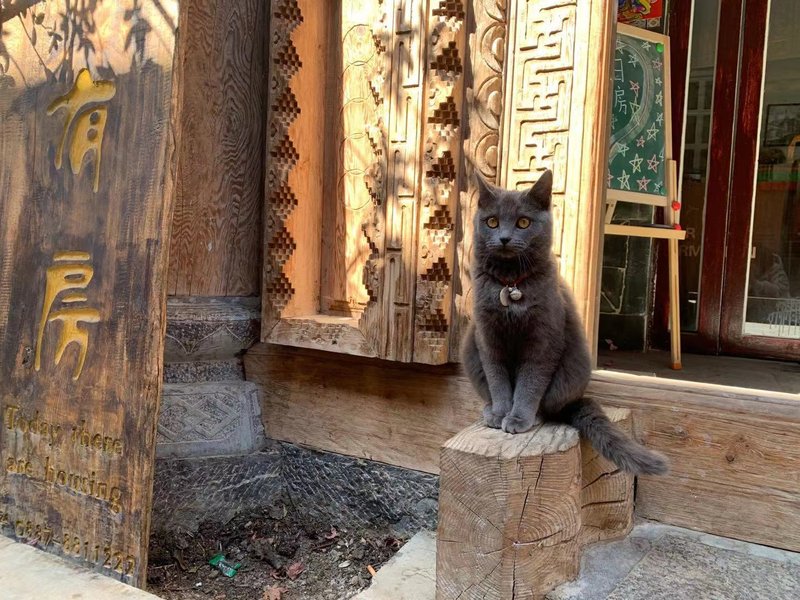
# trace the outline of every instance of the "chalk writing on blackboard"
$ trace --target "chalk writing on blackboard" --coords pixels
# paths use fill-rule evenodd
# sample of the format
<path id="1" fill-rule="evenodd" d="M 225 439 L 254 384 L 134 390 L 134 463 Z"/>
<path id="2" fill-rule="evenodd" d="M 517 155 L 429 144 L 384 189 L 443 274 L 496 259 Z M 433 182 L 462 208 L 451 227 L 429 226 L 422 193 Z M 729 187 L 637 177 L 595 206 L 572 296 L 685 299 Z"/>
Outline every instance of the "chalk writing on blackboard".
<path id="1" fill-rule="evenodd" d="M 665 56 L 667 50 L 665 44 L 618 31 L 614 60 L 611 132 L 607 186 L 610 190 L 662 196 L 667 195 L 665 162 L 668 158 L 668 96 L 665 92 L 668 80 Z"/>

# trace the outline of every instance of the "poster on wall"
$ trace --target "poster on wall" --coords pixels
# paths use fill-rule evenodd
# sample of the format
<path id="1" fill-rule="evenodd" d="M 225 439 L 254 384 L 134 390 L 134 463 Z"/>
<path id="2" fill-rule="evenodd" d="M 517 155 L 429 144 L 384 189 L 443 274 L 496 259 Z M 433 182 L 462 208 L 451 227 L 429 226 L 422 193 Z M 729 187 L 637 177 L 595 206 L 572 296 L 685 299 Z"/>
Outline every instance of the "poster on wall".
<path id="1" fill-rule="evenodd" d="M 665 6 L 667 0 L 618 0 L 618 13 L 617 22 L 641 28 L 660 33 L 664 33 L 665 29 L 665 17 L 666 13 Z"/>

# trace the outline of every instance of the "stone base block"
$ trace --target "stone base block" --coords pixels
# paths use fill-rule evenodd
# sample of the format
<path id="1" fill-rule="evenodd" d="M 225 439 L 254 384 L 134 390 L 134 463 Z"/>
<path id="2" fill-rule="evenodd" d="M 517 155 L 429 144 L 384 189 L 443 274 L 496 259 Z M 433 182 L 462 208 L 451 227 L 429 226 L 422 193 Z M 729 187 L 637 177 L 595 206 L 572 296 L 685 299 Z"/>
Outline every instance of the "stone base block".
<path id="1" fill-rule="evenodd" d="M 422 529 L 435 529 L 438 506 L 438 476 L 370 461 L 310 450 L 289 444 L 282 444 L 283 460 L 283 475 L 287 493 L 296 507 L 311 516 L 347 527 L 389 527 L 399 535 L 410 535 Z"/>
<path id="2" fill-rule="evenodd" d="M 281 460 L 279 447 L 247 456 L 162 460 L 156 460 L 152 520 L 152 531 L 171 531 L 179 528 L 188 531 L 195 531 L 200 523 L 207 520 L 225 523 L 240 512 L 267 507 L 280 496 L 282 490 L 281 475 Z"/>
<path id="3" fill-rule="evenodd" d="M 156 454 L 158 458 L 183 458 L 203 456 L 240 455 L 260 450 L 265 444 L 264 428 L 260 418 L 260 405 L 255 384 L 243 382 L 179 384 L 167 384 L 163 385 L 161 408 L 158 422 Z"/>
<path id="4" fill-rule="evenodd" d="M 167 300 L 167 323 L 164 354 L 165 362 L 205 361 L 231 358 L 248 348 L 259 339 L 260 331 L 260 302 L 258 298 L 180 298 L 174 297 Z"/>

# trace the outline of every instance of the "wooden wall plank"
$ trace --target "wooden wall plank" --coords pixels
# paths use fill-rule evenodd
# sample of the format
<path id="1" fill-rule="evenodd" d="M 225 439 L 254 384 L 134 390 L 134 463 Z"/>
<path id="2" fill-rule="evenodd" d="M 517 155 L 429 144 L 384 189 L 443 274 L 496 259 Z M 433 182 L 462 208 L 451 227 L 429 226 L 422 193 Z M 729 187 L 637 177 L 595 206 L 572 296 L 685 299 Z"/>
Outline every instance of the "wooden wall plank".
<path id="1" fill-rule="evenodd" d="M 258 344 L 245 355 L 246 378 L 262 385 L 266 433 L 271 438 L 437 474 L 441 443 L 480 418 L 482 405 L 466 379 L 458 375 L 454 364 L 437 367 L 412 366 L 386 361 Z"/>
<path id="2" fill-rule="evenodd" d="M 187 16 L 188 27 L 183 33 L 186 46 L 186 63 L 183 67 L 182 141 L 179 156 L 177 194 L 170 250 L 169 293 L 175 295 L 216 296 L 244 296 L 260 294 L 261 237 L 266 87 L 268 82 L 265 64 L 267 5 L 259 0 L 185 0 L 180 6 Z"/>
<path id="3" fill-rule="evenodd" d="M 588 392 L 606 405 L 632 409 L 635 436 L 671 459 L 671 473 L 663 478 L 642 477 L 638 479 L 636 511 L 641 516 L 730 537 L 796 550 L 800 547 L 800 399 L 793 395 L 595 371 Z M 466 379 L 453 365 L 437 367 L 406 366 L 378 360 L 368 360 L 259 344 L 245 355 L 246 377 L 262 386 L 266 430 L 271 438 L 433 473 L 439 470 L 439 447 L 453 434 L 480 419 L 482 405 Z"/>
<path id="4" fill-rule="evenodd" d="M 797 396 L 734 388 L 713 389 L 710 385 L 681 382 L 657 383 L 649 378 L 611 374 L 597 374 L 591 388 L 593 395 L 607 404 L 632 409 L 636 437 L 669 457 L 672 469 L 666 477 L 642 477 L 638 480 L 636 505 L 637 515 L 716 534 L 797 551 L 800 547 L 800 400 Z"/>
<path id="5" fill-rule="evenodd" d="M 0 440 L 0 524 L 4 534 L 79 562 L 132 584 L 145 584 L 156 423 L 162 374 L 168 234 L 171 219 L 175 146 L 181 133 L 172 126 L 180 101 L 180 89 L 172 84 L 179 3 L 174 0 L 141 0 L 76 6 L 63 0 L 40 3 L 1 25 L 5 60 L 0 100 Z"/>

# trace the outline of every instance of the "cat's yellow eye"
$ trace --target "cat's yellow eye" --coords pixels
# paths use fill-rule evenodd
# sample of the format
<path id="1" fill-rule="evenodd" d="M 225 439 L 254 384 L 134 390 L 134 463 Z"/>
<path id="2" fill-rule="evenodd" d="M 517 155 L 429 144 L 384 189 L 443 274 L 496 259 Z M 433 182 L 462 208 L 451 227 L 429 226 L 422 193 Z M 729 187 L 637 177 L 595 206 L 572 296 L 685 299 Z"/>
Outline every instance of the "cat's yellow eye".
<path id="1" fill-rule="evenodd" d="M 525 229 L 529 227 L 531 223 L 530 219 L 526 217 L 520 217 L 517 222 L 517 227 L 521 229 Z"/>
<path id="2" fill-rule="evenodd" d="M 499 225 L 499 221 L 497 217 L 489 217 L 486 221 L 488 227 L 493 228 L 497 228 Z"/>

